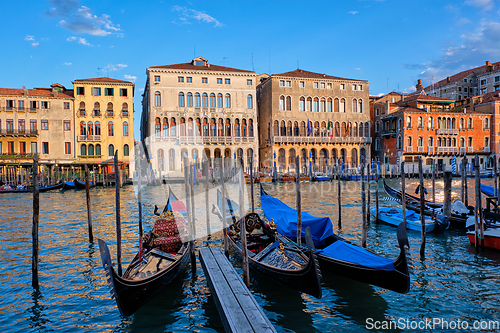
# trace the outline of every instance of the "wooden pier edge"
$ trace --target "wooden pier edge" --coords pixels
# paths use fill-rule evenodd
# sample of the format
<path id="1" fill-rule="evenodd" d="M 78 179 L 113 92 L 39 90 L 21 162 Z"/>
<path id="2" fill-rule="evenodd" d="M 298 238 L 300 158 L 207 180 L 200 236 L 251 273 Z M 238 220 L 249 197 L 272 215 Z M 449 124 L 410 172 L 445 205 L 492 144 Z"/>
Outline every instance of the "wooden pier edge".
<path id="1" fill-rule="evenodd" d="M 199 249 L 199 258 L 218 311 L 226 332 L 276 332 L 276 330 L 262 310 L 253 296 L 229 261 L 225 256 L 222 249 L 217 247 L 208 247 Z"/>

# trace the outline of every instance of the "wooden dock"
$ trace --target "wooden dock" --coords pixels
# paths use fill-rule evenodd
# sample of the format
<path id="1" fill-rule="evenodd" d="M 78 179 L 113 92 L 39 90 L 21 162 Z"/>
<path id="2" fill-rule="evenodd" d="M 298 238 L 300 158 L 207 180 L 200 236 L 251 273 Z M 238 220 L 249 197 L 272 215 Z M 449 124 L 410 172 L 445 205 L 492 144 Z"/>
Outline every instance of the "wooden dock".
<path id="1" fill-rule="evenodd" d="M 227 258 L 225 257 L 221 248 L 203 248 L 199 250 L 200 261 L 202 266 L 226 332 L 276 332 L 274 327 L 265 315 L 255 299 Z"/>

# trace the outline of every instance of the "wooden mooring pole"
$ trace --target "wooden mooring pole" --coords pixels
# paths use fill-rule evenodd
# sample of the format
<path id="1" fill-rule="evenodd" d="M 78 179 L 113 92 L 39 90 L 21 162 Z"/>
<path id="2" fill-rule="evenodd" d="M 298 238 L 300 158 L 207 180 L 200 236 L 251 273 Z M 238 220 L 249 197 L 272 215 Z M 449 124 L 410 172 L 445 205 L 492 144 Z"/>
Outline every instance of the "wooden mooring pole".
<path id="1" fill-rule="evenodd" d="M 435 201 L 435 186 L 436 170 L 436 166 L 435 161 L 436 160 L 432 159 L 432 199 L 434 203 Z"/>
<path id="2" fill-rule="evenodd" d="M 366 205 L 366 197 L 365 180 L 364 175 L 365 177 L 365 165 L 363 160 L 361 163 L 361 191 L 362 209 L 362 213 L 363 217 L 362 222 L 362 245 L 365 249 L 366 248 L 367 236 L 367 226 Z"/>
<path id="3" fill-rule="evenodd" d="M 370 161 L 368 161 L 367 170 L 367 191 L 366 210 L 366 219 L 368 223 L 370 220 L 370 213 L 371 193 L 371 165 Z"/>
<path id="4" fill-rule="evenodd" d="M 479 245 L 479 237 L 481 248 L 484 248 L 484 231 L 483 224 L 482 207 L 482 203 L 480 187 L 480 172 L 479 168 L 480 168 L 478 155 L 476 155 L 474 160 L 475 176 L 475 208 L 476 213 L 475 214 L 475 245 L 476 249 Z M 478 236 L 478 232 L 481 234 Z"/>
<path id="5" fill-rule="evenodd" d="M 143 233 L 142 208 L 142 175 L 141 164 L 141 160 L 140 158 L 136 158 L 136 169 L 138 180 L 138 208 L 139 228 L 139 234 L 142 242 Z"/>
<path id="6" fill-rule="evenodd" d="M 246 233 L 246 229 L 244 201 L 244 189 L 245 183 L 242 162 L 239 167 L 239 183 L 240 187 L 239 194 L 239 204 L 240 222 L 241 220 L 240 229 L 240 233 L 242 249 L 242 257 L 243 279 L 247 287 L 249 287 L 250 280 L 249 279 L 249 272 L 248 255 Z"/>
<path id="7" fill-rule="evenodd" d="M 297 243 L 300 247 L 301 245 L 301 231 L 302 227 L 301 210 L 301 199 L 300 178 L 300 174 L 296 174 L 296 199 L 297 221 Z M 299 165 L 299 156 L 296 156 L 295 161 L 295 166 L 298 171 Z"/>
<path id="8" fill-rule="evenodd" d="M 192 192 L 191 194 L 190 169 L 191 169 L 188 164 L 187 158 L 187 154 L 184 153 L 182 157 L 183 165 L 184 180 L 185 186 L 185 201 L 187 213 L 187 220 L 190 242 L 190 253 L 192 257 L 194 249 L 193 221 L 192 217 L 191 202 L 191 198 Z M 193 263 L 193 259 L 191 256 L 192 266 L 192 271 L 194 274 L 196 267 Z"/>
<path id="9" fill-rule="evenodd" d="M 461 177 L 461 200 L 465 205 L 465 193 L 466 171 L 465 172 L 466 166 L 466 160 L 467 159 L 463 158 L 461 164 L 461 169 L 460 173 Z"/>
<path id="10" fill-rule="evenodd" d="M 452 183 L 452 179 L 453 175 L 451 171 L 444 171 L 444 175 L 443 179 L 444 185 L 444 197 L 443 214 L 447 217 L 448 221 L 451 216 L 451 205 Z"/>
<path id="11" fill-rule="evenodd" d="M 205 155 L 204 160 L 205 158 L 205 167 L 206 171 L 205 180 L 205 200 L 206 208 L 205 206 L 206 212 L 206 220 L 207 236 L 207 240 L 211 240 L 211 234 L 210 217 L 209 196 L 209 184 L 208 169 L 209 171 L 208 164 L 208 159 Z M 221 182 L 222 184 L 224 177 L 224 173 L 222 170 Z"/>
<path id="12" fill-rule="evenodd" d="M 122 277 L 122 268 L 121 259 L 122 255 L 121 246 L 121 222 L 120 199 L 120 176 L 118 166 L 118 152 L 116 149 L 114 156 L 114 162 L 115 186 L 116 192 L 115 190 L 116 206 L 116 226 L 117 248 L 117 253 L 118 275 Z"/>
<path id="13" fill-rule="evenodd" d="M 38 174 L 38 155 L 35 154 L 33 158 L 33 166 L 32 170 L 33 182 L 33 210 L 32 239 L 33 245 L 32 258 L 32 288 L 39 288 L 38 269 L 38 258 L 39 250 L 38 252 L 39 242 L 38 236 L 39 224 L 39 197 Z"/>
<path id="14" fill-rule="evenodd" d="M 401 163 L 401 168 L 400 172 L 401 176 L 401 188 L 402 198 L 401 202 L 402 206 L 402 213 L 403 223 L 406 229 L 406 202 L 405 197 L 406 199 L 405 180 L 405 163 L 403 160 Z"/>
<path id="15" fill-rule="evenodd" d="M 425 256 L 425 245 L 426 241 L 425 218 L 424 212 L 425 206 L 425 199 L 424 194 L 425 196 L 423 177 L 423 172 L 422 159 L 419 155 L 418 163 L 418 167 L 420 184 L 420 210 L 421 236 L 422 238 L 420 250 L 420 255 L 423 259 Z"/>
<path id="16" fill-rule="evenodd" d="M 375 196 L 376 214 L 376 222 L 380 221 L 379 220 L 379 170 L 377 166 L 376 171 L 376 176 L 375 180 L 376 180 L 375 192 Z"/>
<path id="17" fill-rule="evenodd" d="M 342 215 L 341 210 L 342 212 L 341 199 L 341 171 L 339 167 L 337 169 L 337 175 L 338 193 L 338 228 L 340 229 L 342 226 L 341 219 Z"/>
<path id="18" fill-rule="evenodd" d="M 497 212 L 498 208 L 499 199 L 498 188 L 498 178 L 497 163 L 497 159 L 495 154 L 494 157 L 493 161 L 494 177 L 494 197 L 496 197 L 497 198 L 495 204 L 496 204 L 495 208 L 496 207 L 495 211 Z"/>
<path id="19" fill-rule="evenodd" d="M 93 243 L 93 235 L 92 224 L 91 211 L 90 192 L 89 175 L 88 166 L 89 165 L 85 164 L 85 173 L 86 193 L 87 214 L 88 226 L 89 243 Z"/>
<path id="20" fill-rule="evenodd" d="M 224 248 L 224 252 L 226 256 L 229 256 L 229 249 L 227 225 L 226 199 L 225 180 L 221 171 L 221 181 L 222 203 L 222 218 L 223 230 Z"/>
<path id="21" fill-rule="evenodd" d="M 196 264 L 195 245 L 194 241 L 196 238 L 196 219 L 195 215 L 194 184 L 194 174 L 195 170 L 194 166 L 195 162 L 194 160 L 192 169 L 188 164 L 189 175 L 188 176 L 190 188 L 190 198 L 191 220 L 191 225 L 192 233 L 191 231 L 192 239 L 192 245 L 190 250 L 191 258 L 192 272 L 195 273 L 196 269 Z"/>
<path id="22" fill-rule="evenodd" d="M 254 189 L 253 172 L 253 156 L 250 160 L 250 182 L 251 200 L 251 212 L 254 213 Z"/>

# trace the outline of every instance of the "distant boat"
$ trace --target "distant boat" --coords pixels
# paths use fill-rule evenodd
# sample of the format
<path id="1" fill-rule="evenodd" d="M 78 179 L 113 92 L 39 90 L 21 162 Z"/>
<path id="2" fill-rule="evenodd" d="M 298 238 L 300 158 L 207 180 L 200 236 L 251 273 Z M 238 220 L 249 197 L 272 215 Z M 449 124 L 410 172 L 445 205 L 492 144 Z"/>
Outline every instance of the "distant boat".
<path id="1" fill-rule="evenodd" d="M 314 173 L 313 173 L 312 177 L 312 181 L 330 181 L 330 177 L 324 173 L 318 172 Z"/>
<path id="2" fill-rule="evenodd" d="M 74 183 L 77 189 L 86 189 L 86 181 L 75 180 Z M 91 181 L 89 181 L 89 187 L 91 188 L 95 186 L 95 182 Z"/>
<path id="3" fill-rule="evenodd" d="M 499 250 L 500 250 L 500 227 L 496 227 L 492 228 L 488 228 L 484 229 L 483 233 L 484 237 L 484 246 L 488 248 Z M 467 234 L 469 240 L 472 245 L 475 245 L 475 231 L 468 231 Z M 480 236 L 479 230 L 478 232 L 478 236 Z M 478 238 L 480 244 L 482 243 L 481 242 Z"/>
<path id="4" fill-rule="evenodd" d="M 403 219 L 402 209 L 398 208 L 379 207 L 379 220 L 385 223 L 397 226 L 402 223 Z M 420 232 L 421 230 L 420 215 L 414 211 L 410 210 L 406 210 L 406 225 L 407 229 L 418 231 Z M 435 221 L 428 217 L 425 217 L 425 231 L 426 233 L 434 231 L 436 225 Z M 376 208 L 372 207 L 370 210 L 372 216 L 376 217 Z"/>
<path id="5" fill-rule="evenodd" d="M 63 183 L 62 189 L 65 190 L 71 189 L 75 189 L 77 188 L 74 182 L 72 181 L 67 181 Z"/>
<path id="6" fill-rule="evenodd" d="M 61 189 L 63 187 L 64 183 L 61 181 L 53 185 L 51 185 L 39 187 L 39 192 L 44 192 Z"/>

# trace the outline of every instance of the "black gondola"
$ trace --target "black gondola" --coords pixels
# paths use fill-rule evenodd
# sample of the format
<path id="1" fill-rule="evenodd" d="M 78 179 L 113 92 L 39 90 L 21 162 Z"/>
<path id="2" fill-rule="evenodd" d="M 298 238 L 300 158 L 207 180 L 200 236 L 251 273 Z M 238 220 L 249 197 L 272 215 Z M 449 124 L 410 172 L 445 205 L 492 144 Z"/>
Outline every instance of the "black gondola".
<path id="1" fill-rule="evenodd" d="M 116 300 L 120 313 L 124 316 L 130 316 L 156 295 L 185 269 L 190 260 L 191 243 L 185 239 L 180 242 L 184 229 L 185 222 L 183 216 L 175 208 L 183 205 L 170 190 L 169 197 L 166 207 L 174 207 L 174 212 L 170 208 L 156 220 L 154 229 L 143 242 L 144 253 L 139 252 L 134 258 L 123 275 L 119 276 L 113 268 L 108 247 L 102 239 L 98 240 L 102 260 L 112 295 Z M 156 232 L 160 232 L 159 226 L 165 227 L 167 224 L 176 226 L 174 228 L 161 230 L 160 238 Z M 176 243 L 170 242 L 174 237 L 180 241 Z M 168 245 L 169 249 L 163 247 Z M 175 205 L 172 201 L 177 201 Z M 172 246 L 176 246 L 175 250 Z"/>
<path id="2" fill-rule="evenodd" d="M 245 216 L 245 221 L 247 233 L 247 245 L 249 266 L 259 272 L 275 281 L 286 285 L 297 290 L 321 299 L 322 293 L 320 280 L 321 276 L 318 264 L 309 231 L 306 234 L 306 240 L 308 248 L 308 255 L 304 254 L 298 245 L 281 235 L 269 224 L 264 223 L 257 213 L 250 213 Z M 241 220 L 239 220 L 228 228 L 228 240 L 231 247 L 241 255 L 242 251 L 239 235 L 239 226 L 241 226 Z M 218 206 L 221 207 L 221 197 L 219 192 L 218 199 Z M 220 209 L 215 213 L 222 220 Z M 260 229 L 261 233 L 254 233 Z M 226 216 L 231 222 L 231 217 Z"/>
<path id="3" fill-rule="evenodd" d="M 469 208 L 467 213 L 464 212 L 460 213 L 452 212 L 448 220 L 450 224 L 461 228 L 465 228 L 467 219 L 474 216 L 473 208 Z M 438 211 L 440 214 L 444 204 L 431 202 L 426 199 L 424 209 L 424 215 L 429 216 L 435 216 Z M 406 208 L 420 213 L 420 199 L 405 192 L 406 202 Z M 402 196 L 402 192 L 395 189 L 387 185 L 384 180 L 384 189 L 387 194 L 401 203 Z M 440 229 L 444 230 L 446 226 L 440 225 Z"/>
<path id="4" fill-rule="evenodd" d="M 62 189 L 62 188 L 64 184 L 63 182 L 59 182 L 53 185 L 51 185 L 40 187 L 39 188 L 39 192 L 45 192 L 55 190 Z"/>
<path id="5" fill-rule="evenodd" d="M 62 189 L 65 190 L 72 189 L 76 189 L 76 186 L 74 181 L 67 181 L 63 183 Z"/>
<path id="6" fill-rule="evenodd" d="M 408 242 L 406 230 L 401 223 L 397 229 L 397 236 L 400 252 L 397 258 L 393 260 L 386 258 L 353 244 L 333 233 L 333 225 L 328 217 L 319 218 L 302 211 L 302 224 L 303 228 L 310 226 L 316 248 L 316 254 L 322 268 L 358 281 L 374 285 L 401 293 L 407 293 L 410 287 L 410 279 L 407 256 L 408 252 Z M 267 218 L 276 220 L 278 232 L 292 239 L 296 239 L 297 227 L 297 211 L 275 198 L 267 194 L 261 186 L 261 198 L 262 208 Z"/>

